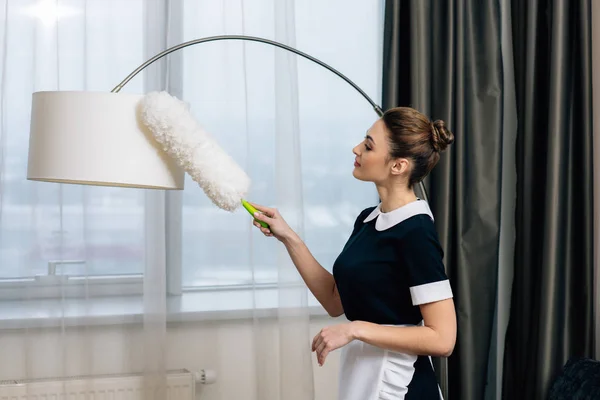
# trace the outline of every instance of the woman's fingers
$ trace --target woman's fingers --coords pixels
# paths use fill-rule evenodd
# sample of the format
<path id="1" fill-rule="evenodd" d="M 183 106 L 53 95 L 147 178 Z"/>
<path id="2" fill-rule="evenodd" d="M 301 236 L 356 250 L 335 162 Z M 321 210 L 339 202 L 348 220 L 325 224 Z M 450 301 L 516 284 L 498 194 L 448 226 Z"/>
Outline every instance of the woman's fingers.
<path id="1" fill-rule="evenodd" d="M 273 216 L 275 212 L 275 209 L 265 206 L 257 204 L 251 202 L 247 202 L 251 205 L 258 210 L 262 212 L 267 214 L 269 216 Z"/>
<path id="2" fill-rule="evenodd" d="M 254 218 L 260 221 L 266 222 L 267 224 L 271 224 L 273 220 L 273 218 L 269 217 L 267 214 L 259 212 L 255 212 L 257 213 L 254 213 Z"/>
<path id="3" fill-rule="evenodd" d="M 321 332 L 318 333 L 313 339 L 312 345 L 311 348 L 312 351 L 315 351 L 318 345 L 322 339 L 321 334 Z"/>
<path id="4" fill-rule="evenodd" d="M 267 228 L 262 227 L 258 222 L 254 220 L 253 223 L 254 226 L 260 229 L 262 233 L 266 236 L 271 237 L 273 236 L 273 233 Z"/>
<path id="5" fill-rule="evenodd" d="M 315 351 L 317 356 L 317 361 L 321 367 L 324 363 L 325 357 L 328 352 L 327 347 L 327 343 L 326 345 L 325 341 L 320 341 L 316 346 L 316 347 Z"/>
<path id="6" fill-rule="evenodd" d="M 320 353 L 320 364 L 321 366 L 324 365 L 325 361 L 326 358 L 329 353 L 329 349 L 325 346 L 323 350 Z"/>

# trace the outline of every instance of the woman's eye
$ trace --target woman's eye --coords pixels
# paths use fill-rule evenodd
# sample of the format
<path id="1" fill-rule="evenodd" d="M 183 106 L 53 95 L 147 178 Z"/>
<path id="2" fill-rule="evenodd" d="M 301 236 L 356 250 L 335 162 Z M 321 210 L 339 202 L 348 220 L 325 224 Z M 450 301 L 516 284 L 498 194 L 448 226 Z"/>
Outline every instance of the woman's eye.
<path id="1" fill-rule="evenodd" d="M 365 145 L 365 149 L 368 151 L 372 150 L 371 149 L 366 143 Z"/>

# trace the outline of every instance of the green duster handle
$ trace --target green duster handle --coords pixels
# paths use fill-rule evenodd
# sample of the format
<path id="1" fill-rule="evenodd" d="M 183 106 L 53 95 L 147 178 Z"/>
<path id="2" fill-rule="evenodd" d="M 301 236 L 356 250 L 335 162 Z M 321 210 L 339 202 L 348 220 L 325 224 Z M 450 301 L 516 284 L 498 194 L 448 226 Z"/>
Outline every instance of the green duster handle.
<path id="1" fill-rule="evenodd" d="M 246 201 L 247 200 L 242 199 L 241 201 L 244 208 L 253 216 L 254 216 L 254 213 L 259 212 L 258 210 Z M 266 223 L 262 221 L 260 221 L 255 218 L 253 219 L 258 222 L 261 226 L 265 228 L 269 228 L 269 225 Z"/>

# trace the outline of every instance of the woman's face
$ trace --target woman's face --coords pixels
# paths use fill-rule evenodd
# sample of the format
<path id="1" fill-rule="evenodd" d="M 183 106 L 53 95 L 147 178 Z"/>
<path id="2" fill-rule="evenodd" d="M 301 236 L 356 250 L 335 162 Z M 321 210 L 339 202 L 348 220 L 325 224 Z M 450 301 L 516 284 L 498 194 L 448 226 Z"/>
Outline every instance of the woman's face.
<path id="1" fill-rule="evenodd" d="M 371 126 L 362 142 L 352 149 L 356 157 L 354 167 L 353 176 L 362 181 L 368 181 L 381 184 L 388 180 L 391 176 L 404 175 L 408 172 L 408 161 L 404 159 L 393 159 L 389 158 L 390 150 L 387 131 L 383 121 L 379 119 Z"/>

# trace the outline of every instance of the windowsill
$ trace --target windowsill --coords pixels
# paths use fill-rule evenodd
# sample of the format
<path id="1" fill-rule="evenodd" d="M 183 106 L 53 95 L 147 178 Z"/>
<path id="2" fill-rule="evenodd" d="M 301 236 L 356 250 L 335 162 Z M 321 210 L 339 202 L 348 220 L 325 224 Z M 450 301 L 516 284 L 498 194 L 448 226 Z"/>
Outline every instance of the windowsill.
<path id="1" fill-rule="evenodd" d="M 118 297 L 78 298 L 0 301 L 0 329 L 49 328 L 48 327 L 134 324 L 143 322 L 143 298 L 139 296 L 120 296 Z M 277 317 L 282 311 L 277 305 L 281 296 L 277 289 L 223 290 L 187 292 L 180 296 L 171 296 L 167 298 L 166 310 L 168 323 L 241 319 Z M 313 297 L 309 295 L 308 310 L 299 311 L 309 313 L 311 317 L 328 315 Z M 155 307 L 151 304 L 150 309 Z"/>

